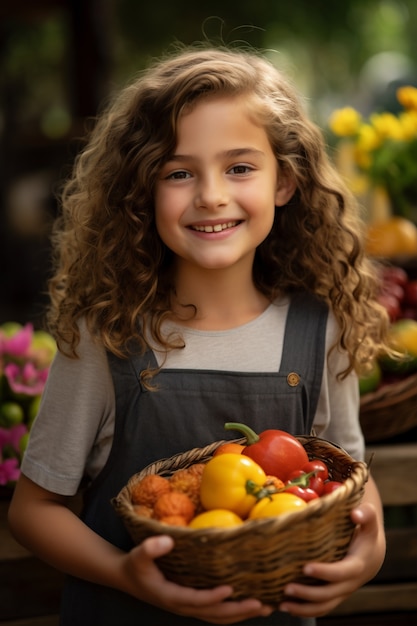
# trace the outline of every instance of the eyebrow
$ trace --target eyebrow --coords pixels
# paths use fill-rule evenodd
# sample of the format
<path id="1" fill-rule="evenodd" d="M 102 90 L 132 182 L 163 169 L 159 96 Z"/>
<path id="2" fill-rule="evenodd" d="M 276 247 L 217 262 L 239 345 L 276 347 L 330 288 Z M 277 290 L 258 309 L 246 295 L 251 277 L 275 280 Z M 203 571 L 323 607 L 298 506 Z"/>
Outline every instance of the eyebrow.
<path id="1" fill-rule="evenodd" d="M 241 147 L 243 148 L 238 148 L 227 150 L 218 154 L 219 157 L 234 158 L 245 156 L 264 156 L 264 152 L 260 150 L 254 148 L 248 147 Z M 168 161 L 186 161 L 195 158 L 193 155 L 177 154 L 172 154 L 168 159 Z"/>

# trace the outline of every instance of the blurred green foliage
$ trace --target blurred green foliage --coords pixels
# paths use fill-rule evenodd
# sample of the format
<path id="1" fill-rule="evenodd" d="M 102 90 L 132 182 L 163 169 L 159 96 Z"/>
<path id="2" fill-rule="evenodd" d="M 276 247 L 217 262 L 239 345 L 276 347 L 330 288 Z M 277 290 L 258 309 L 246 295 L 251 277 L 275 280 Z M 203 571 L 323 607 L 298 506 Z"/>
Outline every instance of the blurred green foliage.
<path id="1" fill-rule="evenodd" d="M 152 56 L 157 55 L 176 39 L 187 44 L 206 38 L 229 45 L 235 42 L 276 51 L 294 67 L 294 75 L 312 97 L 320 97 L 323 90 L 346 93 L 354 87 L 356 78 L 369 57 L 384 51 L 394 51 L 408 57 L 413 64 L 417 65 L 417 2 L 413 0 L 345 0 L 339 3 L 328 0 L 287 0 L 242 0 L 238 2 L 226 2 L 219 0 L 198 3 L 187 0 L 178 0 L 173 3 L 168 0 L 159 0 L 157 11 L 152 3 L 142 3 L 135 0 L 120 0 L 117 4 L 117 60 L 119 72 L 127 77 Z"/>
<path id="2" fill-rule="evenodd" d="M 321 107 L 323 117 L 332 105 L 341 103 L 361 88 L 358 82 L 362 70 L 370 58 L 381 53 L 393 53 L 409 62 L 411 68 L 417 67 L 417 2 L 413 0 L 345 0 L 339 3 L 328 0 L 273 0 L 207 1 L 175 0 L 158 0 L 157 4 L 135 0 L 71 0 L 51 4 L 53 8 L 27 20 L 24 13 L 2 17 L 0 24 L 1 43 L 0 70 L 0 114 L 4 124 L 10 113 L 22 124 L 35 124 L 42 133 L 54 137 L 68 133 L 71 117 L 78 114 L 74 97 L 74 60 L 78 54 L 78 69 L 83 60 L 73 26 L 84 14 L 92 22 L 91 33 L 97 40 L 90 45 L 101 47 L 100 63 L 106 63 L 105 82 L 97 92 L 96 103 L 110 91 L 125 83 L 154 57 L 170 50 L 175 41 L 185 44 L 206 40 L 215 44 L 244 45 L 267 50 L 274 60 L 285 68 L 315 108 Z M 89 60 L 87 50 L 84 55 L 87 64 Z"/>
<path id="3" fill-rule="evenodd" d="M 169 52 L 176 43 L 189 44 L 203 41 L 230 46 L 245 46 L 263 50 L 278 66 L 284 69 L 304 96 L 306 105 L 322 127 L 326 126 L 330 111 L 349 103 L 365 113 L 395 99 L 388 87 L 400 79 L 417 83 L 417 0 L 221 0 L 159 0 L 155 2 L 132 0 L 14 0 L 0 3 L 0 281 L 3 287 L 0 319 L 34 320 L 39 313 L 40 294 L 44 291 L 48 249 L 45 241 L 55 209 L 54 190 L 78 151 L 79 141 L 85 134 L 87 120 L 95 115 L 103 102 L 155 58 Z M 11 272 L 9 258 L 20 258 Z"/>

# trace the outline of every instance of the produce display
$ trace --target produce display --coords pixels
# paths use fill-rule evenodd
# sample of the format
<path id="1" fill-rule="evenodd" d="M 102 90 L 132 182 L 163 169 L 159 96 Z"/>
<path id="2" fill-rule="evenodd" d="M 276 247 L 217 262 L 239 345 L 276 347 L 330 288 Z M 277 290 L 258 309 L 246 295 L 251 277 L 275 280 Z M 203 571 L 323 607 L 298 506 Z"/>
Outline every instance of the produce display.
<path id="1" fill-rule="evenodd" d="M 191 529 L 209 527 L 231 527 L 241 524 L 245 521 L 280 515 L 305 508 L 309 502 L 326 495 L 342 485 L 342 481 L 330 480 L 327 464 L 321 459 L 309 459 L 306 450 L 297 438 L 282 430 L 267 429 L 258 435 L 246 425 L 238 423 L 225 423 L 226 430 L 237 430 L 246 435 L 246 444 L 226 443 L 219 447 L 207 463 L 193 463 L 189 467 L 177 470 L 169 477 L 152 474 L 143 477 L 130 492 L 134 512 L 139 516 L 151 518 L 170 525 L 187 527 Z"/>
<path id="2" fill-rule="evenodd" d="M 417 279 L 411 279 L 405 269 L 399 266 L 393 265 L 383 265 L 380 269 L 380 291 L 378 297 L 379 302 L 387 309 L 391 322 L 394 322 L 400 319 L 408 319 L 417 320 Z"/>
<path id="3" fill-rule="evenodd" d="M 361 396 L 385 386 L 398 382 L 417 371 L 417 279 L 411 278 L 404 268 L 392 264 L 390 265 L 382 265 L 380 269 L 380 287 L 378 297 L 379 302 L 387 311 L 390 321 L 390 344 L 398 354 L 398 358 L 393 358 L 382 355 L 374 362 L 372 370 L 361 376 L 359 382 Z"/>

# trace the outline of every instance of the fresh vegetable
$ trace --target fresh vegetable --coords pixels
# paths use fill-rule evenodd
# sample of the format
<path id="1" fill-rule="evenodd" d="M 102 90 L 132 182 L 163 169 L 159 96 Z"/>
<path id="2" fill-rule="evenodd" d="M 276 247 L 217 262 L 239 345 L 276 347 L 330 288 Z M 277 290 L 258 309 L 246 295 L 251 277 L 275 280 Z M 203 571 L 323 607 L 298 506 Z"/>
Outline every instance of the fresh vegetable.
<path id="1" fill-rule="evenodd" d="M 322 495 L 324 486 L 324 481 L 319 474 L 323 475 L 326 478 L 328 478 L 328 470 L 324 463 L 318 460 L 308 462 L 304 467 L 307 469 L 294 470 L 290 475 L 285 487 L 286 491 L 296 494 L 308 501 Z"/>
<path id="2" fill-rule="evenodd" d="M 311 501 L 311 500 L 319 498 L 318 492 L 309 487 L 303 487 L 299 485 L 290 485 L 285 487 L 285 492 L 293 494 L 297 496 L 307 502 Z"/>
<path id="3" fill-rule="evenodd" d="M 159 522 L 173 526 L 179 526 L 184 527 L 188 526 L 188 518 L 182 515 L 167 515 L 163 517 L 162 517 L 158 520 Z"/>
<path id="4" fill-rule="evenodd" d="M 273 490 L 278 491 L 282 491 L 285 487 L 285 483 L 275 476 L 267 475 L 267 479 L 263 486 L 267 491 L 273 492 Z"/>
<path id="5" fill-rule="evenodd" d="M 161 495 L 155 503 L 153 511 L 153 517 L 162 521 L 165 518 L 173 516 L 181 516 L 187 525 L 195 515 L 196 507 L 190 498 L 184 493 L 174 491 L 170 491 Z"/>
<path id="6" fill-rule="evenodd" d="M 194 529 L 216 527 L 234 527 L 242 524 L 243 520 L 237 515 L 231 511 L 226 509 L 214 509 L 212 510 L 206 511 L 199 514 L 192 519 L 188 526 Z"/>
<path id="7" fill-rule="evenodd" d="M 324 481 L 328 480 L 329 476 L 329 472 L 326 463 L 318 459 L 312 459 L 305 464 L 302 469 L 305 473 L 315 472 L 315 475 L 319 476 Z"/>
<path id="8" fill-rule="evenodd" d="M 247 444 L 244 449 L 243 454 L 251 458 L 262 467 L 266 474 L 276 476 L 285 482 L 293 470 L 300 469 L 309 461 L 308 456 L 304 448 L 297 438 L 285 431 L 272 429 L 264 431 L 258 435 L 249 427 L 240 423 L 225 423 L 225 430 L 236 430 L 244 434 L 247 440 Z"/>
<path id="9" fill-rule="evenodd" d="M 314 475 L 310 477 L 308 486 L 317 493 L 318 496 L 321 496 L 323 492 L 324 487 L 324 483 L 323 479 L 319 476 L 318 475 Z"/>
<path id="10" fill-rule="evenodd" d="M 323 496 L 333 492 L 334 491 L 343 485 L 343 483 L 338 481 L 333 480 L 329 480 L 324 483 L 323 494 L 322 493 Z"/>
<path id="11" fill-rule="evenodd" d="M 213 456 L 215 456 L 219 454 L 228 453 L 234 453 L 241 454 L 243 451 L 245 447 L 244 445 L 236 443 L 237 442 L 228 442 L 223 444 L 222 444 L 217 448 L 213 454 Z"/>
<path id="12" fill-rule="evenodd" d="M 153 508 L 153 507 L 160 496 L 171 491 L 172 487 L 168 479 L 159 475 L 150 474 L 141 479 L 139 482 L 134 485 L 131 491 L 131 495 L 132 503 L 136 505 L 141 505 Z"/>
<path id="13" fill-rule="evenodd" d="M 392 347 L 401 354 L 400 360 L 391 359 L 385 355 L 381 359 L 381 366 L 386 372 L 411 373 L 417 370 L 417 320 L 407 319 L 401 319 L 396 322 L 391 324 L 389 331 L 389 341 Z"/>
<path id="14" fill-rule="evenodd" d="M 205 510 L 218 509 L 225 509 L 230 510 L 242 518 L 246 517 L 257 500 L 257 494 L 266 480 L 266 475 L 263 469 L 252 459 L 241 454 L 225 453 L 213 457 L 208 461 L 202 475 L 200 491 L 201 504 Z"/>
<path id="15" fill-rule="evenodd" d="M 205 466 L 202 462 L 198 464 L 194 464 L 184 469 L 180 469 L 174 472 L 170 478 L 169 483 L 172 490 L 184 493 L 192 500 L 196 507 L 199 505 L 200 499 L 200 491 L 201 477 Z"/>
<path id="16" fill-rule="evenodd" d="M 307 506 L 307 502 L 292 493 L 281 492 L 262 499 L 254 505 L 249 514 L 249 520 L 264 518 L 265 517 L 274 517 L 289 512 L 301 510 Z"/>

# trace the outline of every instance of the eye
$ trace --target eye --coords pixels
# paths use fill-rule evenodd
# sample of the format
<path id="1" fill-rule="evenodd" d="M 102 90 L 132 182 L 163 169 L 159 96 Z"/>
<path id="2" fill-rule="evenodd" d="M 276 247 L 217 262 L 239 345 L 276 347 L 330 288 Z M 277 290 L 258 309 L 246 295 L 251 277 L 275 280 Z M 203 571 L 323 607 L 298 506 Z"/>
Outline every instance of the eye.
<path id="1" fill-rule="evenodd" d="M 178 170 L 173 172 L 172 172 L 166 176 L 167 181 L 168 180 L 181 180 L 189 178 L 192 175 L 188 172 L 183 170 Z"/>
<path id="2" fill-rule="evenodd" d="M 249 173 L 254 170 L 251 166 L 243 164 L 238 164 L 229 169 L 228 172 L 232 174 L 239 175 L 244 175 Z"/>

